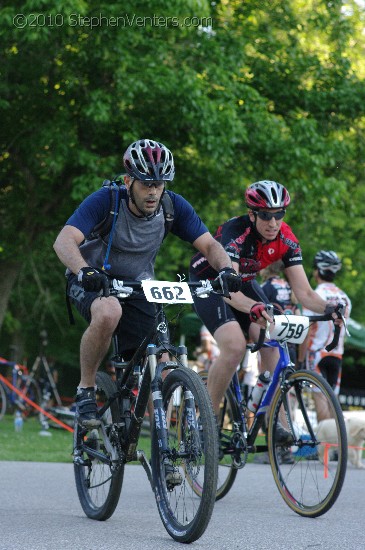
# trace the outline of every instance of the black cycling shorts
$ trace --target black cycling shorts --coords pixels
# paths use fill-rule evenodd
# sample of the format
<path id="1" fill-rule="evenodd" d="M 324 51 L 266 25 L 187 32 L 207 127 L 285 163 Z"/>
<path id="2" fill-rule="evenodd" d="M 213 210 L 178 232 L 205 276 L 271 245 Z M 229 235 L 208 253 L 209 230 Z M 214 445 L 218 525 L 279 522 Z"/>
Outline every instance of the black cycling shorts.
<path id="1" fill-rule="evenodd" d="M 321 374 L 327 381 L 333 390 L 336 388 L 338 378 L 341 371 L 342 365 L 342 360 L 338 357 L 328 355 L 322 358 L 319 362 L 317 366 L 319 369 Z"/>
<path id="2" fill-rule="evenodd" d="M 218 328 L 228 322 L 233 321 L 237 321 L 246 337 L 248 336 L 248 332 L 251 322 L 248 313 L 237 310 L 231 306 L 219 295 L 211 293 L 209 298 L 199 298 L 194 295 L 194 308 L 197 314 L 213 336 Z M 254 280 L 247 283 L 243 283 L 242 288 L 242 293 L 246 296 L 256 301 L 267 303 L 269 302 L 260 285 Z M 191 273 L 190 277 L 192 281 L 198 281 L 199 279 L 194 277 Z"/>
<path id="3" fill-rule="evenodd" d="M 125 360 L 129 360 L 144 338 L 152 329 L 155 323 L 155 305 L 147 301 L 142 291 L 141 294 L 122 300 L 122 316 L 117 329 L 120 352 Z M 76 275 L 72 274 L 68 279 L 67 293 L 71 301 L 84 319 L 90 324 L 91 318 L 91 306 L 94 300 L 101 298 L 97 292 L 86 292 L 78 281 Z"/>

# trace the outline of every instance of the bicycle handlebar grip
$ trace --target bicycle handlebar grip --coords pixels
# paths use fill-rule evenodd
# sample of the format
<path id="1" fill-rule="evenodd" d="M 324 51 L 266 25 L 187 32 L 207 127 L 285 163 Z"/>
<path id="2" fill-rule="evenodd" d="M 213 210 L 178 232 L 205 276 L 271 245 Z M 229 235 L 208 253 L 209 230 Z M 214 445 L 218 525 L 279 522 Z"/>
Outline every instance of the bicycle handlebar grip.
<path id="1" fill-rule="evenodd" d="M 221 285 L 219 281 L 220 280 L 215 279 L 213 280 L 211 280 L 210 283 L 212 287 L 213 290 L 216 291 L 221 290 Z"/>
<path id="2" fill-rule="evenodd" d="M 105 297 L 109 297 L 110 295 L 110 287 L 111 283 L 109 279 L 106 279 L 103 283 L 102 292 L 102 296 Z"/>
<path id="3" fill-rule="evenodd" d="M 223 297 L 230 298 L 230 296 L 229 292 L 224 292 L 224 290 L 220 281 L 218 280 L 220 279 L 213 279 L 215 280 L 211 280 L 210 283 L 212 288 L 214 292 L 223 296 Z"/>
<path id="4" fill-rule="evenodd" d="M 325 350 L 328 352 L 332 351 L 333 349 L 337 347 L 339 340 L 341 330 L 341 326 L 339 325 L 335 325 L 334 332 L 334 336 L 332 342 L 325 347 Z"/>

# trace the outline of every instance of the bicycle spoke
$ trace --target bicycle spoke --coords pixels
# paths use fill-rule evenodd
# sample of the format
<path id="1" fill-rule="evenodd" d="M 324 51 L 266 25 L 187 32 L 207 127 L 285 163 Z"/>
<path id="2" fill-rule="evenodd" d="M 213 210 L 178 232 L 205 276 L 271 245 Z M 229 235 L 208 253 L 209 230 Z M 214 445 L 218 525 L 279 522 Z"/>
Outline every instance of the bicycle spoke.
<path id="1" fill-rule="evenodd" d="M 167 530 L 174 539 L 183 542 L 192 542 L 201 536 L 208 524 L 214 505 L 217 476 L 217 444 L 214 417 L 206 391 L 198 376 L 192 371 L 180 368 L 171 372 L 166 378 L 163 385 L 163 400 L 168 422 L 168 437 L 169 453 L 164 457 L 160 452 L 155 429 L 152 446 L 152 467 L 155 485 L 158 496 L 157 502 L 161 518 Z M 201 499 L 197 494 L 194 488 L 197 484 L 201 489 Z"/>
<path id="2" fill-rule="evenodd" d="M 278 390 L 274 397 L 272 405 L 273 409 L 269 421 L 269 447 L 271 464 L 275 480 L 279 490 L 286 503 L 297 513 L 304 516 L 315 517 L 323 514 L 330 509 L 338 497 L 345 477 L 347 458 L 347 445 L 346 432 L 342 412 L 336 397 L 325 380 L 314 373 L 303 371 L 298 371 L 290 376 L 288 380 L 288 391 L 283 393 Z M 289 406 L 295 441 L 291 447 L 290 460 L 284 458 L 288 456 L 288 450 L 275 444 L 275 431 L 279 418 L 282 418 L 283 404 L 284 400 L 291 401 Z M 317 423 L 316 406 L 320 400 L 330 412 L 334 426 L 337 454 L 337 459 L 333 461 L 332 450 L 334 443 L 326 441 L 322 434 L 321 423 Z"/>

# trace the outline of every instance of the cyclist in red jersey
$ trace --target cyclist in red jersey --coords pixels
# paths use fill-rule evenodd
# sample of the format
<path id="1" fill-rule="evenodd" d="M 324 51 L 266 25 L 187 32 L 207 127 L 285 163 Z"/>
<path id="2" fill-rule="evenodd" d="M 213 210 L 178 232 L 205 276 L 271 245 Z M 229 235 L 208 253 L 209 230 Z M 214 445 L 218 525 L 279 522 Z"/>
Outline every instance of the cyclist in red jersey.
<path id="1" fill-rule="evenodd" d="M 302 264 L 302 255 L 298 240 L 290 227 L 283 221 L 290 198 L 288 191 L 283 185 L 274 181 L 265 180 L 250 184 L 245 193 L 245 201 L 248 208 L 248 214 L 233 218 L 219 226 L 214 236 L 222 245 L 232 260 L 232 265 L 242 278 L 242 291 L 230 295 L 230 299 L 211 294 L 209 298 L 204 300 L 195 300 L 195 308 L 202 321 L 217 341 L 220 350 L 220 354 L 210 368 L 207 382 L 215 413 L 218 414 L 220 402 L 237 366 L 241 361 L 245 352 L 247 339 L 257 340 L 261 326 L 266 326 L 266 320 L 270 319 L 265 310 L 265 306 L 269 301 L 255 278 L 259 271 L 279 259 L 283 260 L 285 274 L 299 302 L 305 307 L 320 314 L 326 310 L 326 302 L 311 288 Z M 190 266 L 190 278 L 194 280 L 215 278 L 218 274 L 202 254 L 198 253 L 193 256 Z M 278 351 L 274 348 L 264 348 L 260 350 L 261 360 L 260 369 L 274 371 L 278 358 Z M 291 435 L 285 430 L 278 438 L 284 443 Z"/>

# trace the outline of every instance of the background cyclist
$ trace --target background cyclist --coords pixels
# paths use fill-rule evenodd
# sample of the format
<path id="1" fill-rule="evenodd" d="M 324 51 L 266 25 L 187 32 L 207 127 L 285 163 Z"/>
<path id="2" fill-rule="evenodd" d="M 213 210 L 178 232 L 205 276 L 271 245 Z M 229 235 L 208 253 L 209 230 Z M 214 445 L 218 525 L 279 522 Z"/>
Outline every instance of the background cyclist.
<path id="1" fill-rule="evenodd" d="M 82 316 L 88 321 L 89 325 L 82 337 L 80 348 L 81 377 L 76 396 L 77 413 L 80 424 L 87 428 L 99 426 L 94 388 L 97 369 L 108 351 L 113 333 L 120 321 L 122 352 L 126 361 L 138 346 L 154 322 L 154 305 L 146 301 L 144 296 L 133 298 L 122 306 L 116 297 L 100 297 L 100 290 L 108 288 L 108 278 L 103 268 L 109 235 L 91 240 L 86 240 L 96 225 L 108 216 L 110 208 L 110 189 L 102 188 L 87 197 L 68 220 L 55 241 L 54 248 L 60 260 L 68 269 L 68 295 Z M 165 223 L 160 200 L 165 192 L 170 195 L 174 206 L 174 219 L 171 232 L 182 239 L 192 243 L 209 261 L 220 274 L 220 280 L 231 291 L 237 291 L 242 283 L 232 267 L 231 260 L 218 241 L 213 238 L 190 204 L 181 196 L 165 189 L 166 182 L 173 180 L 175 172 L 173 156 L 169 149 L 161 143 L 146 138 L 130 144 L 122 159 L 127 173 L 124 177 L 119 213 L 113 234 L 113 244 L 108 261 L 107 275 L 126 280 L 140 280 L 154 277 L 155 259 L 164 237 Z"/>
<path id="2" fill-rule="evenodd" d="M 339 394 L 342 369 L 342 358 L 344 351 L 345 327 L 341 329 L 339 342 L 336 348 L 328 352 L 324 349 L 326 345 L 332 341 L 334 327 L 331 321 L 313 324 L 305 341 L 299 347 L 298 358 L 299 364 L 302 368 L 306 367 L 322 375 L 328 382 L 336 394 Z M 328 303 L 341 301 L 347 305 L 345 317 L 348 318 L 351 312 L 351 302 L 346 293 L 342 290 L 333 282 L 337 274 L 342 267 L 341 260 L 335 252 L 330 250 L 321 250 L 315 255 L 313 264 L 314 268 L 313 276 L 317 284 L 315 291 Z M 318 422 L 330 417 L 330 415 L 325 402 L 320 402 L 317 395 L 316 404 Z M 312 312 L 304 309 L 303 313 L 310 315 Z"/>
<path id="3" fill-rule="evenodd" d="M 220 402 L 237 366 L 241 361 L 245 351 L 247 336 L 256 341 L 262 323 L 266 324 L 267 315 L 264 308 L 268 300 L 256 279 L 258 272 L 277 260 L 283 260 L 285 274 L 299 302 L 309 309 L 319 313 L 324 313 L 327 302 L 311 288 L 302 265 L 302 255 L 298 240 L 289 226 L 283 220 L 291 199 L 287 190 L 283 185 L 274 181 L 265 180 L 250 184 L 245 193 L 245 202 L 248 208 L 248 213 L 231 219 L 219 226 L 213 237 L 225 248 L 242 280 L 243 285 L 241 291 L 231 295 L 231 300 L 212 294 L 207 300 L 195 301 L 196 312 L 213 335 L 220 349 L 220 354 L 209 370 L 208 379 L 208 388 L 215 412 L 218 416 Z M 217 277 L 217 271 L 200 251 L 192 257 L 190 268 L 191 280 Z M 278 359 L 278 353 L 276 349 L 265 348 L 260 350 L 262 362 L 259 369 L 273 371 Z M 277 441 L 283 444 L 291 441 L 291 435 L 282 427 L 277 432 Z"/>

